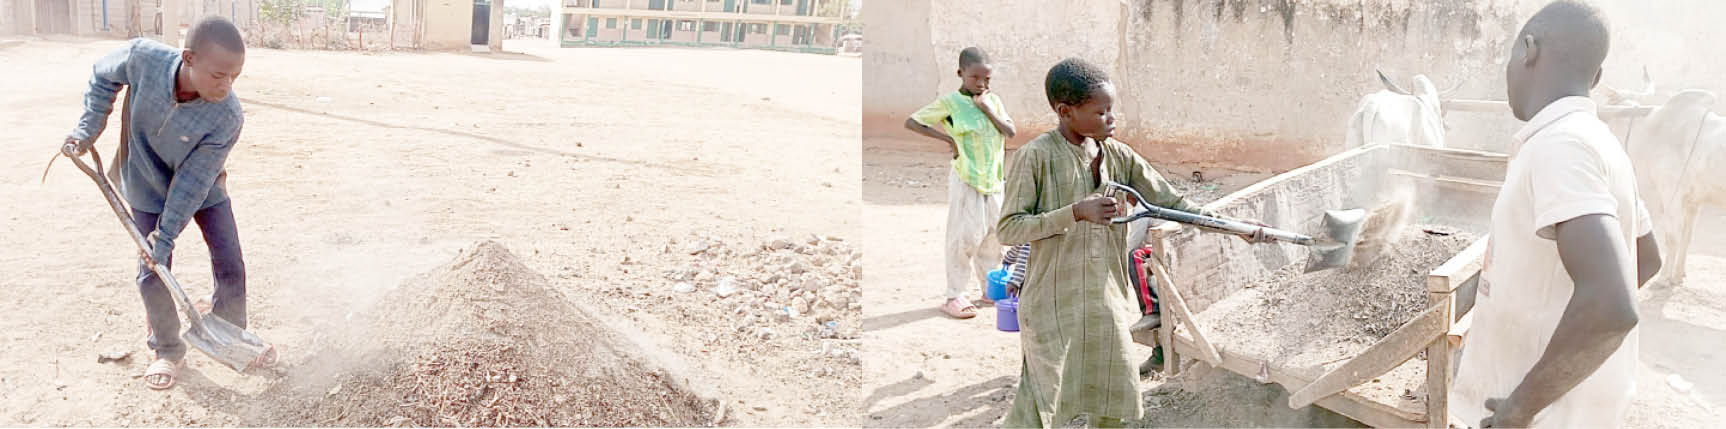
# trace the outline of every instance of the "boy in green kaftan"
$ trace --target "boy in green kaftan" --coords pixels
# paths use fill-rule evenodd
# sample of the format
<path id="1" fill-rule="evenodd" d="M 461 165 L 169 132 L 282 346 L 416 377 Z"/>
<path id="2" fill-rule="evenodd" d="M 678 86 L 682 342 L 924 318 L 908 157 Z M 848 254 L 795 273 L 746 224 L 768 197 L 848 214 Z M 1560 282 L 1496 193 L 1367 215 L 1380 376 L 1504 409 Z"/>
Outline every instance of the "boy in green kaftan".
<path id="1" fill-rule="evenodd" d="M 1141 202 L 1167 208 L 1214 216 L 1211 212 L 1186 200 L 1142 158 L 1126 145 L 1110 138 L 1114 130 L 1114 87 L 1101 69 L 1083 60 L 1067 59 L 1051 69 L 1044 84 L 1051 105 L 1061 119 L 1059 128 L 1037 137 L 1015 153 L 1005 181 L 1004 201 L 998 227 L 1001 242 L 1007 245 L 1031 244 L 1034 257 L 1020 296 L 1019 313 L 1024 364 L 1018 393 L 1004 423 L 1006 427 L 1041 427 L 1064 425 L 1083 414 L 1093 426 L 1114 426 L 1143 417 L 1137 364 L 1129 357 L 1131 342 L 1128 327 L 1141 315 L 1128 288 L 1126 226 L 1109 222 L 1125 205 L 1105 195 L 1104 180 L 1131 186 L 1150 201 Z M 1247 241 L 1263 242 L 1262 233 Z"/>

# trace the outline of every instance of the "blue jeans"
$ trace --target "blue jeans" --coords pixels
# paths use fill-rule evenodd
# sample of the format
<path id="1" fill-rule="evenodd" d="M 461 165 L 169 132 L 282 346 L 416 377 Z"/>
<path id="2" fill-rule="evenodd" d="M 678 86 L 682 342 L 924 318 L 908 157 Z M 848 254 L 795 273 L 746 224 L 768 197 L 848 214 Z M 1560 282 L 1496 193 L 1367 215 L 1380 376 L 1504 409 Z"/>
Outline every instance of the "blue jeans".
<path id="1" fill-rule="evenodd" d="M 212 299 L 212 314 L 242 328 L 246 328 L 246 312 L 245 271 L 237 229 L 230 201 L 197 211 L 193 217 L 208 246 L 211 255 L 215 289 Z M 174 297 L 159 277 L 141 261 L 137 282 L 143 299 L 151 334 L 148 344 L 158 357 L 177 360 L 185 356 L 186 344 L 181 340 L 179 315 Z M 133 210 L 134 221 L 145 236 L 156 229 L 159 214 Z M 163 264 L 171 268 L 172 255 Z"/>

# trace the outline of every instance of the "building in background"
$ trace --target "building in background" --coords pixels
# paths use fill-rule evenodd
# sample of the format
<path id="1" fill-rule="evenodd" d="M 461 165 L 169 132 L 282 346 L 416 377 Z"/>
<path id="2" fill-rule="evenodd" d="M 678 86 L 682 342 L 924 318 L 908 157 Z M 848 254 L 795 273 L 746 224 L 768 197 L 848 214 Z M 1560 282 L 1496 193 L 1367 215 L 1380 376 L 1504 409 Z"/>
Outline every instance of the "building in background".
<path id="1" fill-rule="evenodd" d="M 188 24 L 205 15 L 220 15 L 229 18 L 244 31 L 256 30 L 258 21 L 256 0 L 0 0 L 0 34 L 23 35 L 64 35 L 115 38 L 152 37 L 170 44 L 178 44 Z"/>
<path id="2" fill-rule="evenodd" d="M 546 38 L 550 31 L 550 21 L 548 17 L 528 15 L 519 15 L 513 12 L 505 11 L 505 33 L 509 39 L 524 38 Z"/>
<path id="3" fill-rule="evenodd" d="M 65 35 L 124 38 L 159 33 L 158 24 L 159 0 L 0 0 L 0 34 L 23 35 Z"/>
<path id="4" fill-rule="evenodd" d="M 836 42 L 848 17 L 856 12 L 845 0 L 562 0 L 562 12 L 555 33 L 561 46 L 671 45 L 676 46 L 720 46 L 825 53 L 836 53 Z"/>
<path id="5" fill-rule="evenodd" d="M 416 33 L 411 36 L 419 47 L 437 50 L 470 48 L 475 51 L 501 51 L 504 37 L 504 0 L 394 0 L 394 14 L 396 32 L 403 30 L 405 21 L 414 23 L 406 26 L 418 25 Z"/>

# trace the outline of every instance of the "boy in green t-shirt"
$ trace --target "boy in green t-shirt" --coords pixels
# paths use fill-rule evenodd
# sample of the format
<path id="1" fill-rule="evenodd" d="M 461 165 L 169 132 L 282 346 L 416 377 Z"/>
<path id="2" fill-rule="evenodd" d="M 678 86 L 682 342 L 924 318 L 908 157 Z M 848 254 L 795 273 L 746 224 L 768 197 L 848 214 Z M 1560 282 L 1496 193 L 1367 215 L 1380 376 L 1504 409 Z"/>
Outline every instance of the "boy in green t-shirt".
<path id="1" fill-rule="evenodd" d="M 960 319 L 975 317 L 976 309 L 966 296 L 967 283 L 971 277 L 978 280 L 980 288 L 987 285 L 987 272 L 1001 260 L 1001 247 L 996 237 L 995 225 L 1000 213 L 1005 139 L 1015 135 L 1014 127 L 998 96 L 988 92 L 992 68 L 986 55 L 977 47 L 969 47 L 960 52 L 958 75 L 963 80 L 960 89 L 940 97 L 911 115 L 905 127 L 920 134 L 946 142 L 954 153 L 948 183 L 949 210 L 946 237 L 946 300 L 941 309 L 949 316 Z"/>

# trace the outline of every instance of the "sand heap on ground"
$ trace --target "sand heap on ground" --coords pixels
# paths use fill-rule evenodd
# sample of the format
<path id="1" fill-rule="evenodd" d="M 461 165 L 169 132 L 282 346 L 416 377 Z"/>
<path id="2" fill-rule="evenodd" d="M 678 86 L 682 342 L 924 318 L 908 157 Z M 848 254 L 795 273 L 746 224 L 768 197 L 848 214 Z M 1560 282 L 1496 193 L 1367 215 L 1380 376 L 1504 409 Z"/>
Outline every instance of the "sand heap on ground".
<path id="1" fill-rule="evenodd" d="M 713 423 L 717 405 L 689 391 L 683 379 L 667 372 L 628 340 L 549 287 L 545 278 L 523 265 L 508 249 L 488 240 L 462 252 L 453 263 L 410 281 L 391 293 L 365 316 L 367 329 L 310 366 L 331 365 L 330 359 L 346 359 L 349 366 L 324 377 L 335 382 L 282 383 L 281 389 L 298 390 L 290 403 L 276 406 L 287 411 L 271 424 L 361 426 L 705 426 Z"/>

